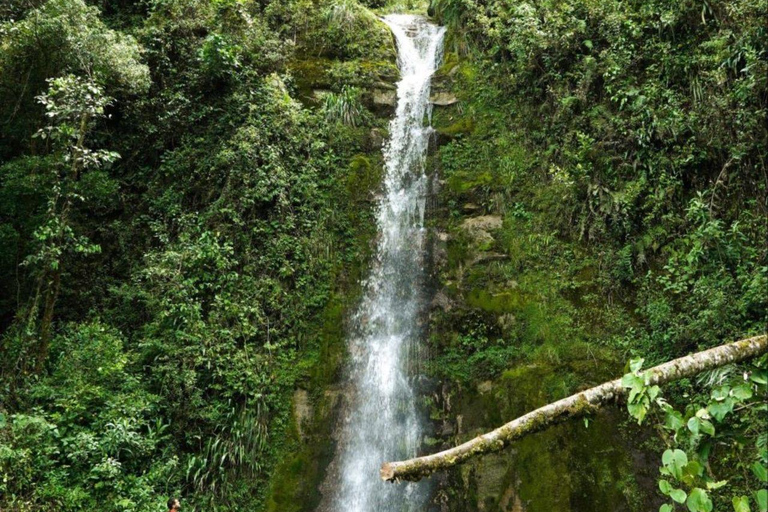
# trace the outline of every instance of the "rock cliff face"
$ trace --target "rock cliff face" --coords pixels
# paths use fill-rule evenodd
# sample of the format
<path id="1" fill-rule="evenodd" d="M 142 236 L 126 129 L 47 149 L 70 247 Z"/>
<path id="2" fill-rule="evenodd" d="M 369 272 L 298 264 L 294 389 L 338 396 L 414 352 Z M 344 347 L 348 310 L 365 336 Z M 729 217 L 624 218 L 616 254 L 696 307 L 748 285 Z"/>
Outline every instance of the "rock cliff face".
<path id="1" fill-rule="evenodd" d="M 431 263 L 435 291 L 429 322 L 435 389 L 428 400 L 436 434 L 430 441 L 432 451 L 458 444 L 554 400 L 621 374 L 623 365 L 619 357 L 607 350 L 538 332 L 556 328 L 558 318 L 541 318 L 543 294 L 536 295 L 536 283 L 530 283 L 522 268 L 516 269 L 508 238 L 515 235 L 510 228 L 510 206 L 490 203 L 482 190 L 487 177 L 472 168 L 481 166 L 471 159 L 463 161 L 464 168 L 443 172 L 444 156 L 478 125 L 469 107 L 462 103 L 461 78 L 471 76 L 472 68 L 448 53 L 433 88 L 435 140 L 433 152 Z M 435 510 L 447 512 L 566 512 L 645 511 L 657 507 L 649 490 L 653 487 L 654 459 L 641 453 L 631 435 L 631 430 L 622 411 L 608 409 L 588 421 L 563 424 L 526 438 L 501 454 L 487 456 L 435 477 L 439 485 L 433 499 Z"/>
<path id="2" fill-rule="evenodd" d="M 317 365 L 309 371 L 311 375 L 293 395 L 293 414 L 282 459 L 271 477 L 271 483 L 263 509 L 270 512 L 307 512 L 317 510 L 324 492 L 323 481 L 335 451 L 337 425 L 342 395 L 348 391 L 341 386 L 341 371 L 347 356 L 346 338 L 348 316 L 359 300 L 362 280 L 367 273 L 368 261 L 349 262 L 353 272 L 346 277 L 344 287 L 325 310 L 323 328 L 316 334 L 321 342 Z M 349 163 L 349 179 L 346 185 L 359 208 L 361 225 L 365 225 L 363 243 L 373 247 L 376 228 L 373 212 L 375 195 L 380 191 L 383 169 L 381 146 L 387 138 L 387 127 L 396 105 L 395 84 L 399 77 L 394 40 L 385 36 L 386 46 L 366 59 L 345 60 L 301 54 L 290 64 L 301 101 L 311 107 L 321 107 L 327 96 L 342 82 L 360 89 L 362 102 L 371 120 L 372 129 L 349 141 L 361 151 Z M 387 33 L 389 29 L 381 22 L 380 30 Z"/>
<path id="3" fill-rule="evenodd" d="M 429 383 L 423 386 L 424 406 L 430 412 L 433 434 L 425 440 L 424 451 L 435 451 L 460 443 L 537 407 L 620 374 L 624 363 L 612 352 L 557 336 L 562 317 L 548 318 L 544 305 L 549 299 L 522 269 L 514 269 L 518 257 L 509 241 L 512 219 L 525 213 L 489 201 L 483 190 L 490 178 L 467 160 L 466 167 L 446 173 L 443 156 L 473 132 L 479 124 L 462 98 L 461 82 L 472 78 L 472 66 L 449 53 L 433 82 L 433 125 L 435 129 L 428 165 L 431 186 L 427 213 L 430 235 L 431 308 L 426 322 L 429 327 Z M 655 484 L 656 459 L 636 449 L 645 432 L 631 432 L 623 412 L 607 410 L 585 422 L 563 424 L 519 442 L 505 452 L 483 458 L 432 478 L 434 490 L 429 511 L 452 512 L 567 512 L 646 511 L 658 507 L 649 491 Z M 289 449 L 274 475 L 265 508 L 269 511 L 293 512 L 317 510 L 324 490 L 321 485 L 334 452 L 339 401 L 344 392 L 339 376 L 346 357 L 345 320 L 360 295 L 359 284 L 353 286 L 327 309 L 319 367 L 294 397 L 294 415 Z M 333 83 L 334 70 L 355 67 L 366 71 L 360 84 L 368 110 L 378 117 L 377 125 L 360 145 L 364 150 L 350 164 L 362 209 L 370 212 L 382 173 L 380 147 L 386 136 L 386 126 L 395 101 L 393 85 L 397 78 L 394 45 L 387 59 L 349 63 L 309 58 L 294 63 L 295 78 L 306 102 L 319 104 Z M 365 275 L 365 263 L 358 268 L 359 278 Z"/>

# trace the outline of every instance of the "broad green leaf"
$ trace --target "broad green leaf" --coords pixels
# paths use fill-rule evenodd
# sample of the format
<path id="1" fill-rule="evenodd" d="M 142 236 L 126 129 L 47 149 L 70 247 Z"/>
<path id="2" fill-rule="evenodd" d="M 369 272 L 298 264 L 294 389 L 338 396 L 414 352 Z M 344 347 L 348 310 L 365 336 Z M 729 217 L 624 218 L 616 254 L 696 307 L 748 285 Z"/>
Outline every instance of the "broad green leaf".
<path id="1" fill-rule="evenodd" d="M 762 384 L 763 385 L 768 384 L 768 370 L 762 369 L 757 369 L 752 372 L 749 379 L 758 384 Z"/>
<path id="2" fill-rule="evenodd" d="M 707 409 L 718 422 L 722 421 L 728 413 L 732 411 L 734 406 L 734 402 L 732 398 L 728 398 L 723 401 L 709 404 Z"/>
<path id="3" fill-rule="evenodd" d="M 740 497 L 734 497 L 732 500 L 733 507 L 735 512 L 752 512 L 749 504 L 749 500 L 747 496 L 742 496 Z"/>
<path id="4" fill-rule="evenodd" d="M 668 504 L 665 504 L 660 507 L 659 512 L 673 512 L 673 506 Z"/>
<path id="5" fill-rule="evenodd" d="M 683 451 L 679 449 L 675 449 L 673 452 L 673 461 L 675 465 L 681 468 L 688 464 L 688 459 L 687 454 Z"/>
<path id="6" fill-rule="evenodd" d="M 689 419 L 687 423 L 687 427 L 689 431 L 693 433 L 694 435 L 698 435 L 699 433 L 700 426 L 701 422 L 700 422 L 699 418 L 698 418 L 694 416 Z"/>
<path id="7" fill-rule="evenodd" d="M 712 399 L 717 401 L 721 401 L 725 400 L 728 396 L 730 391 L 730 386 L 723 386 L 713 390 L 711 394 Z"/>
<path id="8" fill-rule="evenodd" d="M 735 398 L 741 400 L 747 400 L 753 397 L 753 392 L 751 387 L 745 384 L 741 384 L 731 389 L 731 395 Z"/>
<path id="9" fill-rule="evenodd" d="M 706 434 L 712 436 L 716 435 L 715 434 L 715 428 L 711 422 L 706 420 L 702 420 L 700 424 L 700 430 Z"/>
<path id="10" fill-rule="evenodd" d="M 759 480 L 764 483 L 768 482 L 768 471 L 763 464 L 759 462 L 755 462 L 751 467 L 752 471 Z"/>
<path id="11" fill-rule="evenodd" d="M 762 489 L 754 493 L 755 499 L 757 503 L 758 509 L 759 512 L 768 512 L 768 490 Z"/>
<path id="12" fill-rule="evenodd" d="M 685 492 L 681 489 L 673 489 L 670 493 L 670 497 L 675 501 L 678 503 L 684 503 L 686 500 L 687 496 Z"/>
<path id="13" fill-rule="evenodd" d="M 705 490 L 698 488 L 694 488 L 688 497 L 686 504 L 690 512 L 711 512 L 713 509 L 713 504 Z"/>
<path id="14" fill-rule="evenodd" d="M 681 480 L 683 473 L 683 469 L 688 463 L 688 459 L 686 453 L 678 449 L 673 450 L 666 450 L 662 457 L 662 461 L 669 472 L 676 480 Z"/>
<path id="15" fill-rule="evenodd" d="M 645 417 L 648 411 L 648 408 L 646 404 L 641 403 L 639 404 L 630 404 L 627 406 L 629 414 L 638 420 L 638 424 L 641 424 Z"/>
<path id="16" fill-rule="evenodd" d="M 690 461 L 683 469 L 683 478 L 687 483 L 692 484 L 696 479 L 698 477 L 702 476 L 704 468 L 699 462 L 695 461 Z"/>
<path id="17" fill-rule="evenodd" d="M 621 383 L 624 388 L 642 389 L 643 385 L 643 380 L 639 377 L 631 373 L 623 375 Z"/>
<path id="18" fill-rule="evenodd" d="M 641 369 L 644 362 L 644 358 L 637 358 L 639 359 L 634 359 L 630 360 L 630 369 L 632 372 L 636 372 L 640 370 Z"/>
<path id="19" fill-rule="evenodd" d="M 707 482 L 706 487 L 707 485 L 707 490 L 715 490 L 723 487 L 727 485 L 729 481 L 725 480 L 720 480 L 722 481 L 712 482 Z"/>
<path id="20" fill-rule="evenodd" d="M 659 486 L 660 491 L 665 495 L 670 495 L 668 494 L 672 491 L 672 487 L 671 485 L 668 481 L 664 480 L 659 480 L 658 484 Z"/>
<path id="21" fill-rule="evenodd" d="M 666 414 L 665 419 L 665 428 L 670 430 L 677 431 L 685 425 L 682 414 L 674 409 L 669 409 Z"/>

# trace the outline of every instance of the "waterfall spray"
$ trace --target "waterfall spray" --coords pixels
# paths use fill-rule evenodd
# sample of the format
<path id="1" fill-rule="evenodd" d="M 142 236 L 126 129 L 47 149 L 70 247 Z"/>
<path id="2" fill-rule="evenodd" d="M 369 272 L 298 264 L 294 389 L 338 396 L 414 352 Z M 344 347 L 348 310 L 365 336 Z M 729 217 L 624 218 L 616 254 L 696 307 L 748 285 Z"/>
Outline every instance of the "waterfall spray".
<path id="1" fill-rule="evenodd" d="M 339 453 L 339 478 L 330 501 L 330 509 L 337 512 L 404 512 L 425 510 L 428 497 L 426 490 L 417 484 L 409 484 L 404 488 L 384 484 L 379 477 L 379 466 L 385 460 L 398 460 L 416 455 L 422 440 L 424 428 L 411 384 L 408 358 L 420 341 L 419 317 L 423 310 L 425 237 L 424 218 L 427 183 L 425 172 L 426 153 L 431 129 L 428 124 L 432 108 L 429 99 L 431 78 L 440 59 L 444 30 L 417 16 L 393 15 L 384 18 L 397 40 L 401 79 L 398 84 L 398 101 L 396 114 L 390 125 L 390 138 L 384 149 L 386 169 L 383 195 L 378 205 L 377 218 L 379 236 L 376 257 L 366 287 L 366 293 L 353 319 L 357 329 L 349 336 L 350 362 L 348 378 L 352 394 L 341 427 Z"/>

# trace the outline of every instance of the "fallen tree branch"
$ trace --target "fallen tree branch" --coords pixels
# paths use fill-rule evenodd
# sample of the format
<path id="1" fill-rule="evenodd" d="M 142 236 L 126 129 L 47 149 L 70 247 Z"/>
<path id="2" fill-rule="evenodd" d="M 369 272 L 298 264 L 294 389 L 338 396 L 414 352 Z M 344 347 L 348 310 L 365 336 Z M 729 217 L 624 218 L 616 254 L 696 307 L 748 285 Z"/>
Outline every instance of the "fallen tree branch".
<path id="1" fill-rule="evenodd" d="M 383 480 L 392 482 L 401 480 L 416 481 L 438 470 L 450 468 L 476 456 L 501 450 L 515 440 L 527 435 L 568 419 L 580 417 L 592 412 L 627 392 L 621 383 L 620 378 L 552 403 L 528 413 L 496 429 L 453 448 L 434 454 L 397 462 L 387 462 L 382 465 L 380 473 Z M 676 359 L 644 371 L 648 385 L 657 385 L 692 376 L 704 371 L 745 360 L 768 352 L 768 336 L 760 335 Z"/>

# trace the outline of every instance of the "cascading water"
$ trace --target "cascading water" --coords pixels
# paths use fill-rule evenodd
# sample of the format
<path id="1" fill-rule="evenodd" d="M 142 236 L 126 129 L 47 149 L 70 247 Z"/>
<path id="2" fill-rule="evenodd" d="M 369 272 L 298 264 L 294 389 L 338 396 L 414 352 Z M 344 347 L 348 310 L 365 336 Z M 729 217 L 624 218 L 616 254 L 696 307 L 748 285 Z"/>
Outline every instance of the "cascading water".
<path id="1" fill-rule="evenodd" d="M 352 322 L 359 327 L 350 340 L 351 360 L 349 378 L 352 397 L 341 429 L 338 477 L 329 509 L 338 512 L 400 512 L 425 510 L 428 497 L 423 485 L 410 484 L 404 488 L 383 483 L 378 476 L 381 462 L 415 456 L 422 440 L 423 427 L 411 384 L 412 354 L 418 352 L 419 318 L 422 311 L 424 282 L 424 217 L 427 182 L 425 171 L 426 152 L 431 128 L 424 122 L 431 116 L 430 81 L 440 58 L 444 30 L 417 16 L 392 15 L 384 18 L 397 39 L 401 79 L 398 85 L 398 103 L 395 117 L 390 124 L 390 139 L 384 150 L 386 166 L 385 189 L 377 213 L 379 236 L 376 259 L 366 286 L 367 293 Z"/>

